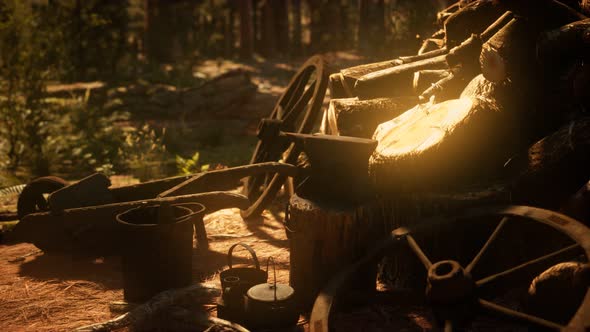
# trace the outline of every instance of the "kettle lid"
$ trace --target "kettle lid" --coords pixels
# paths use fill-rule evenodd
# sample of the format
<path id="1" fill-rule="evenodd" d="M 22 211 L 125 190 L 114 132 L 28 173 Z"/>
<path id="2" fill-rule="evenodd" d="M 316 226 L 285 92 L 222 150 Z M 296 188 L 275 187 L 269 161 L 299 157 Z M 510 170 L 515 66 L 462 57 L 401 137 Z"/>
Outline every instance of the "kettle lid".
<path id="1" fill-rule="evenodd" d="M 263 302 L 269 302 L 282 301 L 287 300 L 292 297 L 294 293 L 294 289 L 288 285 L 284 284 L 267 283 L 263 283 L 251 287 L 247 292 L 247 296 L 252 299 Z"/>

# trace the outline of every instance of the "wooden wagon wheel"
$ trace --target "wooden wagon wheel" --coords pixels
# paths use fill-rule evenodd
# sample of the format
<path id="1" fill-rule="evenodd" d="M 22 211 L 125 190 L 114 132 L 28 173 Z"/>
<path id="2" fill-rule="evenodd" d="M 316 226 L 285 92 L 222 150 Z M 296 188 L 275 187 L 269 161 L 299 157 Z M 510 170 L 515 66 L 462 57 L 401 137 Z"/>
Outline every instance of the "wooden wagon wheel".
<path id="1" fill-rule="evenodd" d="M 48 209 L 48 205 L 44 195 L 49 194 L 66 186 L 68 183 L 64 180 L 58 177 L 52 176 L 48 176 L 35 179 L 27 184 L 19 196 L 17 204 L 17 214 L 20 221 L 27 215 L 33 213 L 47 211 Z"/>
<path id="2" fill-rule="evenodd" d="M 321 56 L 314 56 L 305 62 L 290 82 L 284 94 L 280 97 L 269 118 L 262 119 L 259 125 L 257 135 L 259 139 L 250 162 L 252 164 L 271 161 L 279 161 L 291 164 L 295 164 L 301 151 L 299 147 L 282 136 L 281 132 L 311 133 L 317 122 L 328 84 L 329 71 Z M 244 183 L 243 192 L 253 204 L 247 209 L 241 212 L 243 218 L 258 216 L 272 200 L 285 181 L 287 177 L 280 174 L 263 174 L 248 177 Z"/>
<path id="3" fill-rule="evenodd" d="M 585 254 L 586 259 L 590 258 L 590 229 L 579 222 L 562 214 L 538 208 L 522 206 L 509 206 L 505 207 L 489 207 L 470 211 L 456 218 L 436 220 L 436 224 L 444 223 L 455 220 L 461 222 L 483 217 L 498 216 L 502 218 L 470 263 L 463 267 L 455 260 L 443 260 L 433 263 L 420 246 L 414 237 L 435 224 L 426 222 L 412 230 L 402 227 L 393 231 L 390 236 L 379 243 L 364 257 L 333 278 L 317 297 L 311 314 L 310 332 L 329 332 L 330 314 L 336 298 L 343 295 L 345 289 L 356 273 L 383 256 L 384 252 L 407 247 L 411 250 L 427 270 L 427 300 L 433 310 L 437 322 L 444 323 L 444 331 L 453 331 L 455 323 L 467 307 L 474 309 L 468 319 L 480 314 L 491 314 L 500 318 L 519 321 L 538 327 L 564 331 L 587 331 L 590 327 L 590 288 L 585 294 L 576 312 L 567 324 L 562 324 L 496 304 L 482 298 L 487 294 L 496 293 L 499 287 L 506 287 L 506 283 L 512 283 L 516 280 L 531 280 L 536 275 L 552 265 L 580 254 Z M 471 278 L 472 272 L 483 255 L 491 246 L 507 223 L 521 221 L 526 219 L 547 225 L 573 240 L 574 244 L 484 278 Z"/>

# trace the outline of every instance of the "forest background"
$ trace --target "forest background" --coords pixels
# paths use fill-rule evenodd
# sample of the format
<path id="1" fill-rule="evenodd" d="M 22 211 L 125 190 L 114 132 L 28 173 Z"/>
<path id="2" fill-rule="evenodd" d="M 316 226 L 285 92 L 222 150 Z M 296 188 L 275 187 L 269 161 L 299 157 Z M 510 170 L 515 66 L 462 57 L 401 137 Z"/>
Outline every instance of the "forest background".
<path id="1" fill-rule="evenodd" d="M 326 54 L 336 68 L 391 58 L 403 54 L 415 54 L 421 41 L 433 32 L 436 12 L 449 4 L 445 0 L 432 0 L 0 0 L 0 188 L 26 182 L 35 177 L 52 174 L 73 180 L 97 171 L 113 174 L 129 174 L 141 180 L 247 163 L 256 140 L 254 134 L 258 118 L 270 113 L 277 97 L 306 57 L 319 53 Z M 221 85 L 197 97 L 213 101 L 195 107 L 178 101 L 204 86 L 216 76 L 232 71 L 245 75 L 244 89 Z M 224 101 L 217 108 L 212 106 L 214 100 Z"/>

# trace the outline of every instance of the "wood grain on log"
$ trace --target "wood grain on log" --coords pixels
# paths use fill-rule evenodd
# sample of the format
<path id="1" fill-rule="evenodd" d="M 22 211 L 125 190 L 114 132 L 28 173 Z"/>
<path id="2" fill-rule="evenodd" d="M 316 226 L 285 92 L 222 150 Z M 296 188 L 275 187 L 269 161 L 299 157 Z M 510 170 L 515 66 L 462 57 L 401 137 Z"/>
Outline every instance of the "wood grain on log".
<path id="1" fill-rule="evenodd" d="M 431 189 L 436 186 L 452 186 L 480 180 L 489 176 L 502 165 L 511 152 L 502 142 L 509 142 L 511 135 L 511 115 L 503 112 L 501 105 L 497 105 L 494 95 L 499 94 L 498 88 L 479 75 L 470 84 L 461 98 L 440 103 L 419 105 L 388 122 L 381 124 L 377 129 L 373 138 L 380 142 L 370 161 L 370 172 L 379 191 L 386 192 L 402 192 L 426 189 Z M 487 89 L 474 86 L 489 85 Z M 477 90 L 478 95 L 470 95 Z"/>

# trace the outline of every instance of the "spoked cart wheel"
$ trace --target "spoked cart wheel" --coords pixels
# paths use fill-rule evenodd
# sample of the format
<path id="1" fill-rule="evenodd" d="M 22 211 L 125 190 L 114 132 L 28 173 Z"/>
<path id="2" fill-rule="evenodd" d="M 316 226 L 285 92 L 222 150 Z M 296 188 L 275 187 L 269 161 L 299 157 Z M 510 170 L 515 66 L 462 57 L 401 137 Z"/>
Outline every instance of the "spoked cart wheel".
<path id="1" fill-rule="evenodd" d="M 64 180 L 58 177 L 52 176 L 47 176 L 34 179 L 29 183 L 27 184 L 19 196 L 17 204 L 17 212 L 19 220 L 20 220 L 30 213 L 43 212 L 48 210 L 48 205 L 44 195 L 46 195 L 65 187 L 68 183 Z"/>
<path id="2" fill-rule="evenodd" d="M 314 56 L 305 62 L 290 82 L 284 94 L 280 97 L 269 118 L 262 119 L 259 125 L 257 135 L 259 139 L 250 162 L 252 164 L 271 161 L 278 161 L 295 165 L 301 151 L 298 146 L 281 135 L 282 132 L 311 133 L 318 121 L 320 111 L 328 85 L 329 70 L 321 56 Z M 248 197 L 252 204 L 249 208 L 241 212 L 243 218 L 257 217 L 272 200 L 285 182 L 287 177 L 280 174 L 262 174 L 248 177 L 244 183 L 243 193 Z"/>
<path id="3" fill-rule="evenodd" d="M 509 206 L 505 207 L 490 207 L 469 211 L 455 218 L 442 218 L 421 224 L 413 229 L 401 227 L 393 231 L 388 238 L 379 243 L 364 257 L 333 278 L 317 297 L 311 314 L 310 332 L 330 332 L 330 315 L 338 311 L 337 302 L 345 301 L 346 290 L 355 275 L 388 253 L 394 250 L 409 250 L 426 270 L 426 292 L 422 291 L 417 294 L 425 294 L 422 303 L 426 304 L 432 313 L 435 323 L 446 332 L 456 330 L 480 319 L 487 317 L 498 319 L 498 323 L 510 322 L 547 330 L 574 331 L 590 331 L 590 291 L 587 287 L 580 295 L 581 301 L 575 312 L 568 321 L 560 323 L 551 321 L 545 317 L 536 316 L 497 300 L 491 301 L 519 286 L 527 286 L 534 277 L 555 264 L 585 255 L 586 262 L 590 256 L 590 229 L 579 222 L 562 214 L 538 208 L 522 206 Z M 557 250 L 509 268 L 502 267 L 500 272 L 495 272 L 486 276 L 477 276 L 478 272 L 487 267 L 482 258 L 498 250 L 506 251 L 508 255 L 514 255 L 510 248 L 499 248 L 498 243 L 509 227 L 522 226 L 521 222 L 537 227 L 544 227 L 538 223 L 544 224 L 549 231 L 558 230 L 569 243 Z M 423 248 L 424 243 L 419 244 L 421 235 L 434 225 L 451 224 L 456 235 L 466 237 L 460 229 L 483 218 L 499 221 L 489 235 L 482 238 L 468 264 L 461 265 L 457 260 L 450 259 L 432 260 Z M 526 246 L 543 246 L 544 243 L 533 242 L 530 235 L 526 231 L 518 234 Z M 552 303 L 550 310 L 554 310 L 560 304 Z"/>

